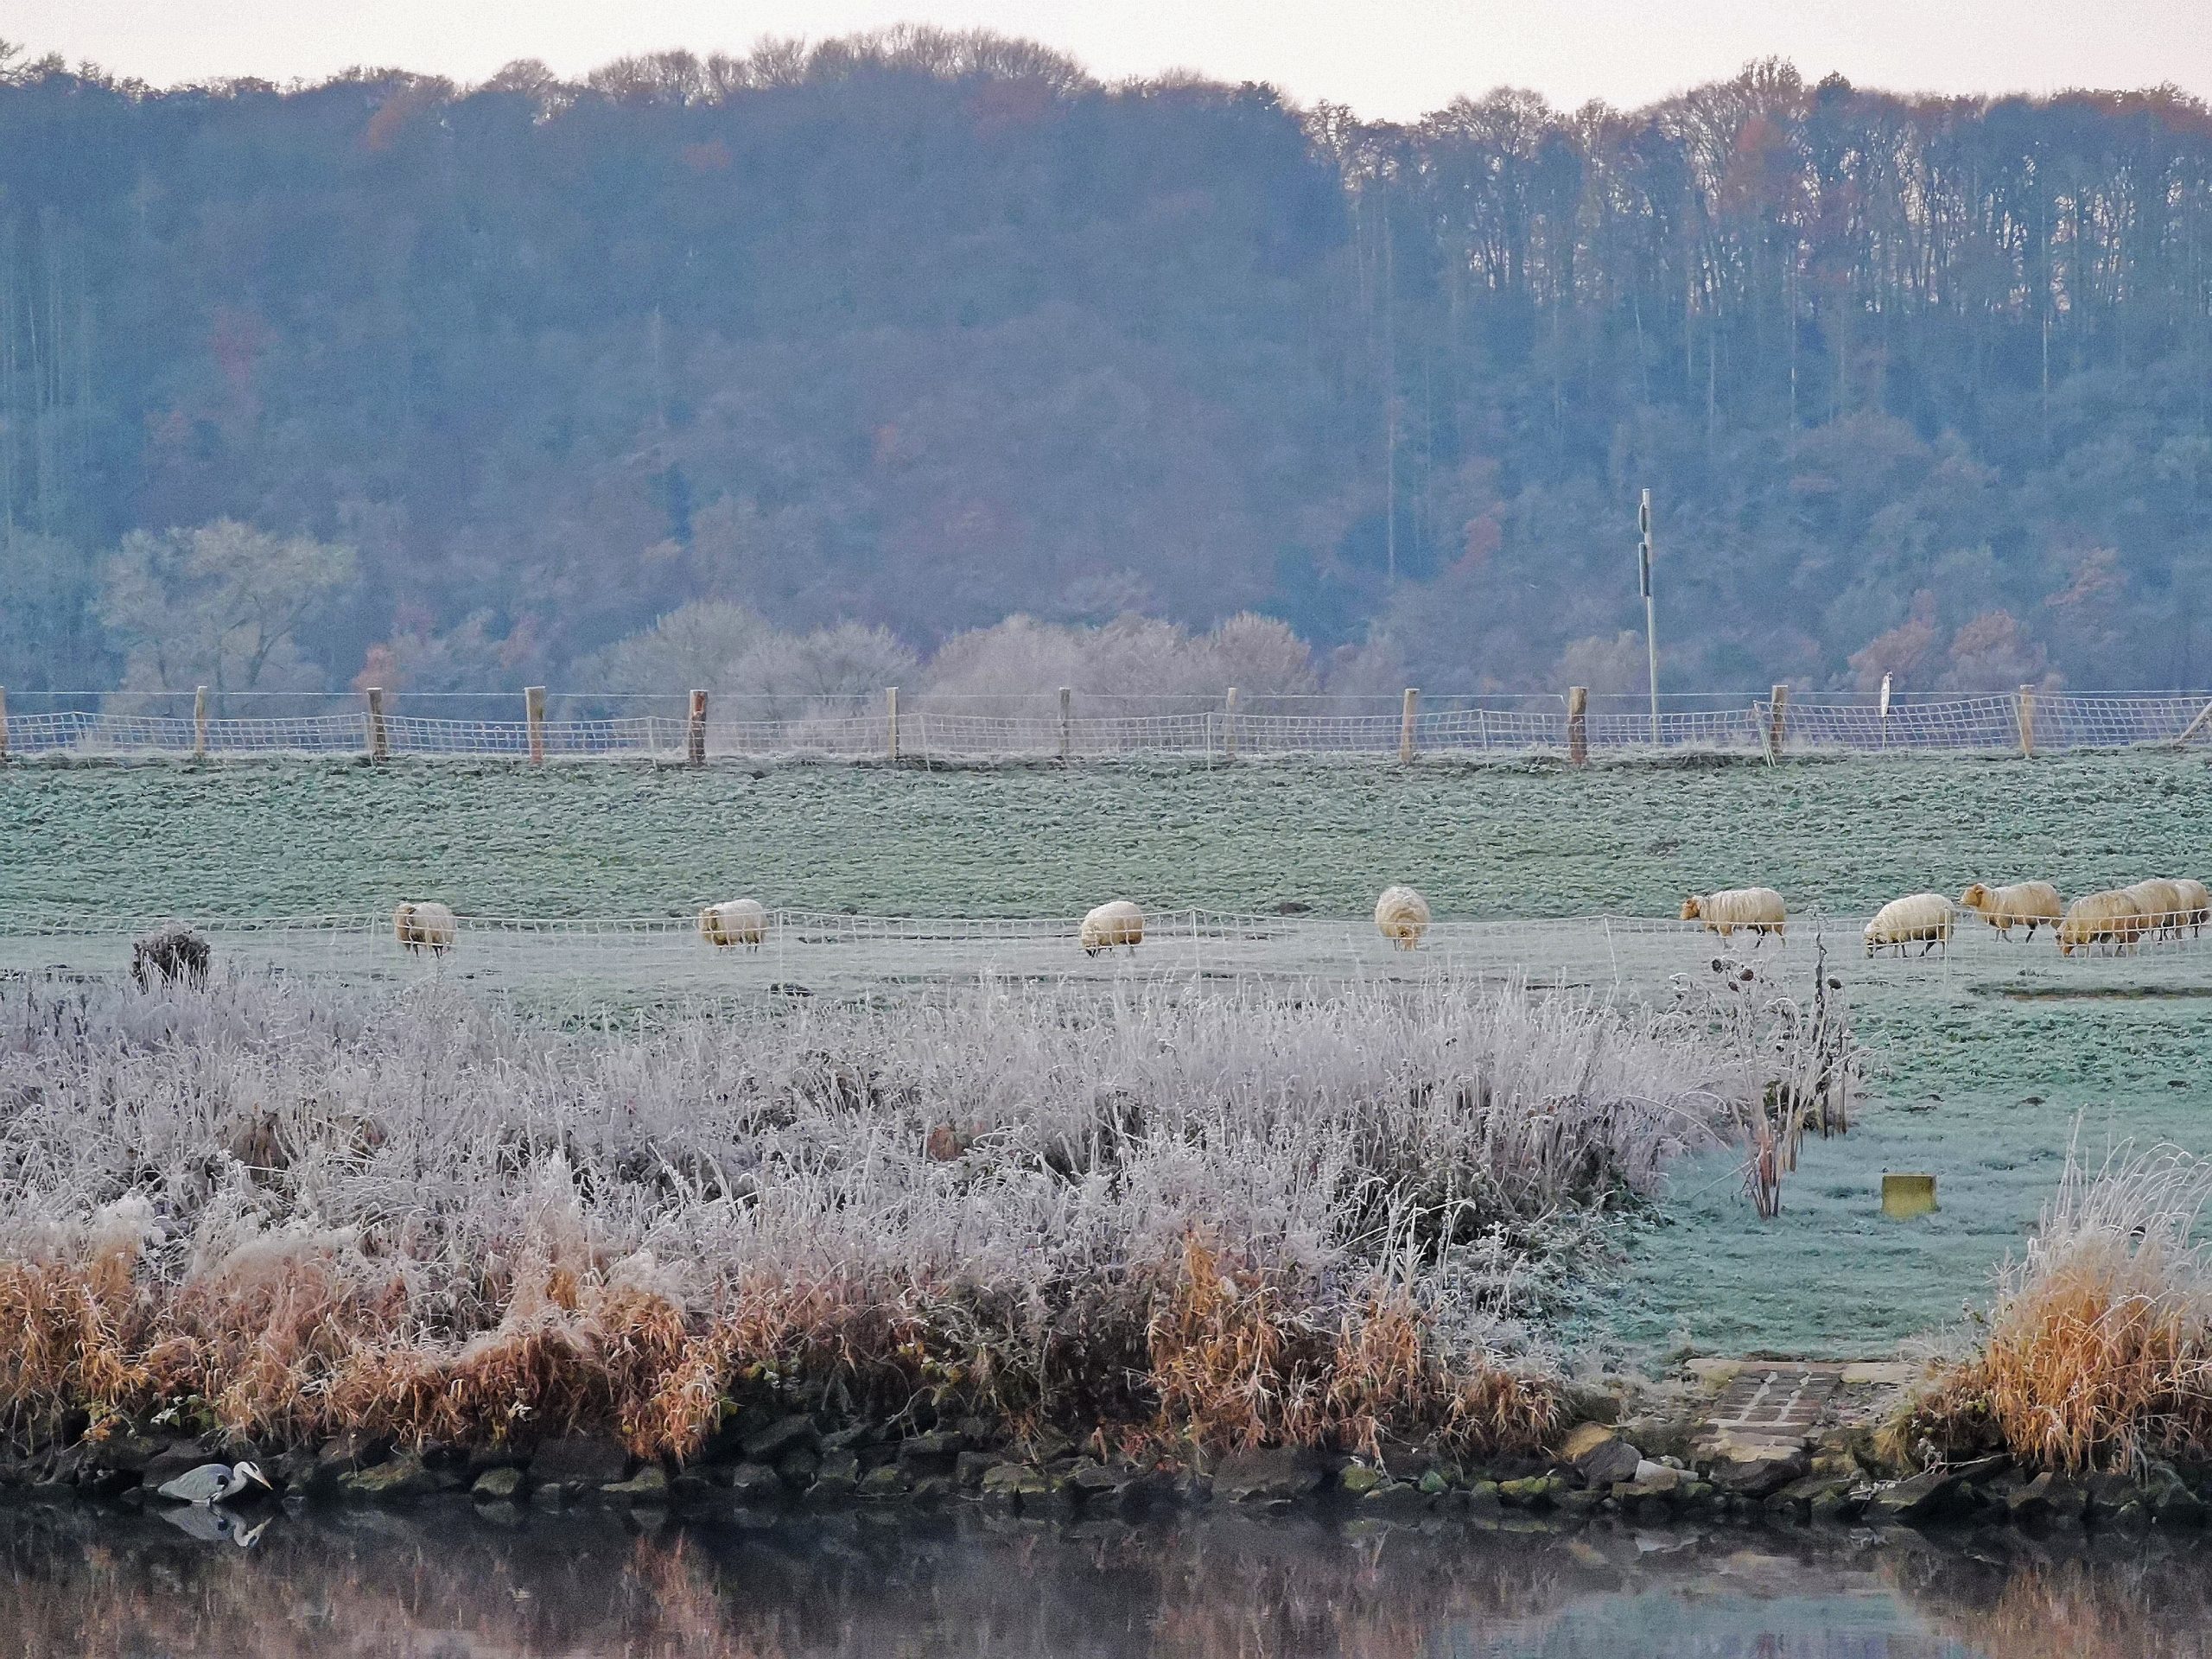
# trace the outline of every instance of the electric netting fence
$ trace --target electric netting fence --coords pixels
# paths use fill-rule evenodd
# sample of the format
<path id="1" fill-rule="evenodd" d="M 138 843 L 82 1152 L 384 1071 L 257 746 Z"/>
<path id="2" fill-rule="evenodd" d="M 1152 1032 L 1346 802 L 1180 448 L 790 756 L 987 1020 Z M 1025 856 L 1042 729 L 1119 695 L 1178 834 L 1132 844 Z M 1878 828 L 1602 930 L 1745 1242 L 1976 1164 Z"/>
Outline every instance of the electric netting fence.
<path id="1" fill-rule="evenodd" d="M 403 947 L 388 913 L 197 920 L 218 963 L 368 983 L 442 979 L 557 1000 L 623 1001 L 704 995 L 851 995 L 979 978 L 1108 982 L 1133 976 L 1177 976 L 1214 984 L 1246 979 L 1408 982 L 1446 973 L 1656 997 L 1682 979 L 1757 964 L 1788 977 L 1809 977 L 1817 953 L 1856 986 L 2034 993 L 2120 982 L 2133 991 L 2212 984 L 2212 926 L 2177 917 L 2126 946 L 2099 942 L 2063 955 L 2050 930 L 2005 938 L 1972 913 L 1961 911 L 1948 944 L 1865 950 L 1865 918 L 1793 916 L 1783 938 L 1719 934 L 1698 922 L 1606 914 L 1548 919 L 1438 920 L 1413 950 L 1395 949 L 1368 919 L 1183 909 L 1149 912 L 1140 945 L 1084 951 L 1075 918 L 890 918 L 786 906 L 767 910 L 759 944 L 716 946 L 700 935 L 695 914 L 619 918 L 460 917 L 448 948 Z M 0 973 L 37 976 L 119 975 L 130 969 L 133 941 L 172 922 L 137 917 L 0 915 Z"/>

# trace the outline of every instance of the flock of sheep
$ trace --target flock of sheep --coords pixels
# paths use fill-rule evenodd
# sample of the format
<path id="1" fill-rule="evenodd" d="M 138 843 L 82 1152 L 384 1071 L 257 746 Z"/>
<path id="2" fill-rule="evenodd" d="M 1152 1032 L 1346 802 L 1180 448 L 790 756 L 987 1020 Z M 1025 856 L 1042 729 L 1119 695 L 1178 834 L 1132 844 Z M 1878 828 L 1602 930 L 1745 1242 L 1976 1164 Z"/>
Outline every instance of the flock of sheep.
<path id="1" fill-rule="evenodd" d="M 2180 938 L 2184 928 L 2199 934 L 2212 914 L 2212 892 L 2196 880 L 2157 878 L 2081 896 L 2063 908 L 2056 887 L 2041 880 L 1994 887 L 1979 881 L 1967 887 L 1956 904 L 1941 893 L 1925 891 L 1884 905 L 1863 931 L 1866 954 L 1920 944 L 1923 955 L 1948 944 L 1960 907 L 1974 912 L 2008 940 L 2015 926 L 2024 926 L 2031 940 L 2038 926 L 2051 927 L 2063 956 L 2107 944 L 2116 951 L 2134 948 L 2144 938 Z M 1783 899 L 1771 888 L 1752 887 L 1692 896 L 1682 904 L 1681 918 L 1698 921 L 1726 938 L 1739 928 L 1759 934 L 1782 935 L 1787 919 Z"/>
<path id="2" fill-rule="evenodd" d="M 2115 953 L 2136 948 L 2143 939 L 2181 938 L 2184 929 L 2199 935 L 2212 913 L 2212 893 L 2202 880 L 2152 877 L 2124 887 L 2092 892 L 2062 907 L 2060 894 L 2051 883 L 2037 881 L 1994 887 L 1977 881 L 1965 889 L 1958 901 L 2009 938 L 2012 927 L 2024 925 L 2031 940 L 2037 926 L 2051 927 L 2063 956 L 2108 944 Z M 1920 942 L 1923 954 L 1948 942 L 1955 912 L 1951 902 L 1942 895 L 1927 892 L 1892 901 L 1878 912 L 1864 932 L 1867 954 Z"/>
<path id="3" fill-rule="evenodd" d="M 1910 895 L 1885 904 L 1864 931 L 1866 954 L 1920 944 L 1923 955 L 1948 945 L 1960 908 L 1974 911 L 2007 939 L 2015 926 L 2024 926 L 2031 940 L 2038 926 L 2050 926 L 2063 955 L 2107 944 L 2117 951 L 2135 948 L 2143 938 L 2181 938 L 2184 927 L 2199 935 L 2212 915 L 2212 894 L 2202 880 L 2158 879 L 2083 895 L 2063 908 L 2056 887 L 2041 881 L 1993 887 L 1977 881 L 1966 888 L 1956 903 L 1932 891 Z M 1772 888 L 1755 887 L 1694 895 L 1683 901 L 1681 916 L 1726 938 L 1740 930 L 1764 938 L 1783 935 L 1788 919 L 1783 899 Z M 699 934 L 714 947 L 758 949 L 766 940 L 769 915 L 759 900 L 742 898 L 706 906 L 696 918 Z M 1145 912 L 1129 899 L 1116 899 L 1089 911 L 1079 925 L 1078 944 L 1090 957 L 1120 947 L 1133 952 L 1144 938 Z M 1396 949 L 1414 950 L 1431 925 L 1432 911 L 1423 894 L 1408 886 L 1393 885 L 1381 893 L 1373 913 L 1376 928 Z M 458 923 L 451 908 L 439 902 L 410 902 L 399 905 L 393 916 L 396 938 L 407 949 L 442 954 L 458 942 Z"/>

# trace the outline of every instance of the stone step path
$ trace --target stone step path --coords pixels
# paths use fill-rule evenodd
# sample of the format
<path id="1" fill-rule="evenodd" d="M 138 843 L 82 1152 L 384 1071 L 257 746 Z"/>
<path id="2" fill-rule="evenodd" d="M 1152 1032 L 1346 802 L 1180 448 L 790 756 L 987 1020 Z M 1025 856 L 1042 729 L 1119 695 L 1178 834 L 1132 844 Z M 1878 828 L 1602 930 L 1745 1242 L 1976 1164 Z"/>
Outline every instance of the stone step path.
<path id="1" fill-rule="evenodd" d="M 1709 1359 L 1691 1361 L 1688 1370 L 1714 1395 L 1700 1419 L 1696 1437 L 1700 1444 L 1751 1448 L 1797 1449 L 1808 1446 L 1840 1390 L 1857 1399 L 1902 1389 L 1913 1375 L 1910 1365 L 1889 1362 L 1807 1361 Z"/>

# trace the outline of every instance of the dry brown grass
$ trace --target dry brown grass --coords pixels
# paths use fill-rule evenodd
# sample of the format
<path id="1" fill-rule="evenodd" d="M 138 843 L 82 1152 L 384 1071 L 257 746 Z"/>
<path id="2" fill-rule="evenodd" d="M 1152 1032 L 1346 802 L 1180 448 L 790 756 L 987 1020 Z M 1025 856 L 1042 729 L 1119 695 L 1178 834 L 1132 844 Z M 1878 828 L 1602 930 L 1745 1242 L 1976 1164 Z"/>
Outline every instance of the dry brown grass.
<path id="1" fill-rule="evenodd" d="M 1909 1443 L 1924 1436 L 1946 1453 L 1968 1449 L 1991 1437 L 2030 1462 L 2064 1471 L 2133 1466 L 2149 1456 L 2212 1452 L 2212 1262 L 2191 1240 L 2212 1185 L 2212 1165 L 2170 1147 L 2135 1156 L 2124 1148 L 2094 1173 L 2073 1158 L 2024 1258 L 2007 1262 L 1978 1353 L 1944 1371 L 1916 1406 L 1902 1437 Z"/>
<path id="2" fill-rule="evenodd" d="M 19 1445 L 156 1423 L 220 1427 L 263 1445 L 303 1446 L 351 1429 L 409 1443 L 500 1443 L 569 1432 L 614 1432 L 641 1454 L 691 1457 L 734 1406 L 986 1417 L 1008 1427 L 1211 1448 L 1287 1441 L 1371 1448 L 1388 1436 L 1503 1448 L 1539 1436 L 1550 1405 L 1513 1318 L 1524 1242 L 1563 1211 L 1651 1189 L 1669 1157 L 1714 1140 L 1760 1089 L 1760 1055 L 1708 1025 L 1503 988 L 1445 982 L 1409 992 L 966 991 L 878 1007 L 684 1015 L 636 1033 L 561 1035 L 474 1005 L 450 987 L 367 1003 L 298 982 L 217 976 L 203 988 L 0 986 L 0 1433 Z"/>
<path id="3" fill-rule="evenodd" d="M 1053 1356 L 1028 1356 L 957 1300 L 925 1305 L 913 1287 L 742 1281 L 718 1317 L 690 1316 L 671 1299 L 632 1287 L 592 1283 L 571 1293 L 572 1305 L 538 1301 L 457 1344 L 404 1334 L 402 1298 L 349 1295 L 318 1262 L 241 1287 L 196 1282 L 175 1300 L 125 1277 L 112 1255 L 88 1271 L 0 1263 L 0 1310 L 20 1362 L 0 1389 L 0 1406 L 20 1441 L 52 1439 L 70 1411 L 89 1409 L 98 1434 L 193 1410 L 243 1440 L 309 1445 L 351 1430 L 413 1444 L 497 1444 L 577 1432 L 613 1432 L 641 1456 L 694 1456 L 735 1398 L 769 1397 L 875 1414 L 895 1414 L 926 1399 L 934 1413 L 991 1415 L 1012 1430 L 1055 1426 L 1100 1432 L 1125 1446 L 1217 1451 L 1283 1442 L 1376 1452 L 1384 1438 L 1427 1439 L 1457 1452 L 1524 1449 L 1539 1443 L 1552 1422 L 1553 1396 L 1542 1378 L 1478 1352 L 1447 1356 L 1409 1294 L 1377 1286 L 1331 1319 L 1325 1298 L 1281 1272 L 1235 1268 L 1193 1235 L 1175 1261 L 1124 1286 L 1118 1319 L 1095 1306 L 1093 1324 L 1124 1326 L 1056 1359 L 1071 1373 L 1129 1349 L 1128 1332 L 1142 1328 L 1147 1350 L 1110 1391 L 1041 1374 Z"/>
<path id="4" fill-rule="evenodd" d="M 1193 1234 L 1149 1322 L 1150 1385 L 1160 1403 L 1153 1427 L 1160 1440 L 1221 1452 L 1277 1444 L 1333 1446 L 1374 1457 L 1386 1440 L 1427 1440 L 1454 1453 L 1524 1451 L 1540 1444 L 1556 1418 L 1556 1394 L 1548 1384 L 1481 1352 L 1454 1356 L 1440 1352 L 1427 1319 L 1405 1289 L 1376 1280 L 1330 1325 L 1313 1318 L 1314 1299 L 1286 1284 L 1281 1270 L 1229 1262 L 1221 1249 Z"/>

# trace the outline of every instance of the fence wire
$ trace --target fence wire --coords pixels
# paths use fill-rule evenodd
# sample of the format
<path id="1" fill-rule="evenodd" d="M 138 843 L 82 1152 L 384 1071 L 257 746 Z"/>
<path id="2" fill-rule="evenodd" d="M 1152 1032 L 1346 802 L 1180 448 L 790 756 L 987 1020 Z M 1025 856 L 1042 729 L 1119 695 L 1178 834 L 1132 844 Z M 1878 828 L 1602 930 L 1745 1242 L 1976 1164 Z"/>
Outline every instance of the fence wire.
<path id="1" fill-rule="evenodd" d="M 1398 758 L 1521 753 L 2044 752 L 2174 744 L 2212 745 L 2212 692 L 2158 694 L 2038 694 L 1896 701 L 1815 696 L 1782 702 L 1687 693 L 1664 703 L 1656 717 L 1636 698 L 1599 698 L 1578 718 L 1560 697 L 1529 696 L 1393 714 L 1219 710 L 1150 714 L 969 713 L 930 707 L 861 712 L 848 704 L 791 718 L 691 721 L 661 715 L 538 721 L 441 718 L 362 710 L 277 717 L 190 717 L 76 709 L 17 714 L 0 721 L 0 755 L 118 758 L 320 756 L 757 760 L 783 759 L 970 762 L 1155 757 L 1214 760 L 1242 757 Z"/>
<path id="2" fill-rule="evenodd" d="M 1658 996 L 1677 981 L 1757 963 L 1808 980 L 1817 951 L 1852 984 L 1928 993 L 1993 987 L 2027 994 L 2123 983 L 2129 990 L 2212 988 L 2212 928 L 2183 926 L 2122 953 L 2106 946 L 2063 957 L 2049 932 L 2007 940 L 1966 912 L 1945 949 L 1865 954 L 1862 918 L 1809 913 L 1792 918 L 1783 938 L 1719 935 L 1698 922 L 1607 914 L 1549 919 L 1440 920 L 1414 950 L 1395 950 L 1367 919 L 1186 909 L 1150 912 L 1141 945 L 1085 953 L 1076 918 L 893 918 L 786 906 L 769 910 L 759 946 L 715 947 L 699 935 L 695 916 L 567 918 L 461 916 L 449 950 L 408 950 L 397 941 L 389 913 L 204 920 L 195 924 L 221 962 L 365 983 L 447 977 L 493 989 L 568 1001 L 630 1001 L 699 995 L 847 995 L 979 978 L 1099 982 L 1166 974 L 1226 982 L 1243 978 L 1408 982 L 1440 972 Z M 120 917 L 0 915 L 0 974 L 117 975 L 129 970 L 133 940 L 167 923 Z"/>

